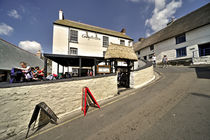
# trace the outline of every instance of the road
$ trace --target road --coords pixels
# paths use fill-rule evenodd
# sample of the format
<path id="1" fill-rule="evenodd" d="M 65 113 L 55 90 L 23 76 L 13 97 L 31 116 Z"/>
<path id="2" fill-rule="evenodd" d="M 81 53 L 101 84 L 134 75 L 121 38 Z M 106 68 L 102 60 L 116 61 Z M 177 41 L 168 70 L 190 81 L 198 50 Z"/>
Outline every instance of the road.
<path id="1" fill-rule="evenodd" d="M 105 106 L 98 110 L 88 113 L 86 117 L 79 117 L 76 119 L 30 138 L 36 140 L 210 140 L 210 67 L 198 67 L 194 68 L 186 67 L 169 67 L 164 69 L 160 68 L 156 68 L 156 71 L 161 73 L 162 77 L 157 81 L 143 88 L 135 90 L 135 94 L 129 96 L 111 104 Z"/>

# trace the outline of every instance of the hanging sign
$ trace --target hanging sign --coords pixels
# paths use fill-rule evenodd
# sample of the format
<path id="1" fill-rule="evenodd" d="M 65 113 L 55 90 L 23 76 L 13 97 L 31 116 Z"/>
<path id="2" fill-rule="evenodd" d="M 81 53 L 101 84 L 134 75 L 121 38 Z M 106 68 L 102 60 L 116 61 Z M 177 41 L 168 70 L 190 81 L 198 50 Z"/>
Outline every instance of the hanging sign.
<path id="1" fill-rule="evenodd" d="M 100 107 L 96 100 L 91 92 L 88 87 L 84 87 L 82 90 L 82 106 L 81 110 L 85 113 L 84 114 L 85 117 L 89 106 L 91 103 L 88 102 L 90 102 L 90 98 L 94 104 L 95 105 L 97 105 L 100 110 Z"/>

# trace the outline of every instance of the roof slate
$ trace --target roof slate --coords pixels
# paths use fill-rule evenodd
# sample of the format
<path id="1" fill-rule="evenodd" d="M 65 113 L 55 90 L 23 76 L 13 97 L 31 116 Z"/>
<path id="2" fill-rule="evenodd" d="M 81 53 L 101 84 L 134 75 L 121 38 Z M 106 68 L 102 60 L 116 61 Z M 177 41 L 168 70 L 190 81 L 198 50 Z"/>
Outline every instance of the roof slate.
<path id="1" fill-rule="evenodd" d="M 41 68 L 43 68 L 44 62 L 43 64 L 43 60 L 39 59 L 38 57 L 33 54 L 18 47 L 0 38 L 0 70 L 10 70 L 15 67 L 20 67 L 19 63 L 23 61 L 24 62 L 25 62 L 30 66 L 34 66 L 32 67 L 39 66 Z"/>
<path id="2" fill-rule="evenodd" d="M 126 35 L 120 32 L 115 31 L 99 27 L 95 26 L 82 23 L 78 22 L 65 19 L 63 20 L 57 20 L 53 23 L 59 25 L 62 25 L 75 28 L 89 31 L 100 33 L 113 36 L 120 37 L 126 39 L 133 40 L 133 39 Z"/>

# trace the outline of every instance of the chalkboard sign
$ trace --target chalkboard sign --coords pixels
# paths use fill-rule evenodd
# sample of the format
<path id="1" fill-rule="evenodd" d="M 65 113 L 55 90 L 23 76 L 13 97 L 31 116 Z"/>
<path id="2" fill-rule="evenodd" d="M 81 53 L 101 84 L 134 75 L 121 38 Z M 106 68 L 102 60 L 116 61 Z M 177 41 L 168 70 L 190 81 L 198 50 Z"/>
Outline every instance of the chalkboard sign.
<path id="1" fill-rule="evenodd" d="M 43 111 L 47 114 L 49 118 L 53 120 L 55 122 L 57 122 L 58 117 L 56 116 L 54 112 L 53 112 L 49 106 L 46 106 L 48 105 L 43 102 L 39 103 L 38 105 L 42 110 L 43 108 Z"/>
<path id="2" fill-rule="evenodd" d="M 28 130 L 26 136 L 27 139 L 28 133 L 29 131 L 31 126 L 37 119 L 40 109 L 42 109 L 47 116 L 57 124 L 57 119 L 59 119 L 47 104 L 43 102 L 40 103 L 36 105 L 30 121 L 28 125 Z"/>
<path id="3" fill-rule="evenodd" d="M 102 74 L 103 73 L 110 73 L 111 68 L 110 65 L 97 65 L 97 73 L 101 74 L 100 73 Z"/>
<path id="4" fill-rule="evenodd" d="M 94 104 L 98 106 L 99 110 L 100 108 L 100 107 L 96 100 L 95 99 L 93 95 L 89 89 L 88 87 L 84 87 L 82 90 L 82 109 L 81 109 L 84 113 L 84 117 L 86 115 L 88 107 L 87 101 L 88 99 L 89 96 L 90 98 Z"/>

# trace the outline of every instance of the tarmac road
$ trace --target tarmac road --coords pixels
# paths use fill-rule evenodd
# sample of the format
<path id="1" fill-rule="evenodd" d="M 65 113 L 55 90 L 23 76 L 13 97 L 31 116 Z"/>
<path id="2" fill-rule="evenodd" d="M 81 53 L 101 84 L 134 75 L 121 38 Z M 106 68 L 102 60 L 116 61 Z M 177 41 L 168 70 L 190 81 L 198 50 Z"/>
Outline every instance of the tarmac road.
<path id="1" fill-rule="evenodd" d="M 135 90 L 135 94 L 133 94 L 116 102 L 111 103 L 98 110 L 88 113 L 86 117 L 79 117 L 55 128 L 40 134 L 31 137 L 30 139 L 37 140 L 210 140 L 210 67 L 198 67 L 194 68 L 186 67 L 169 67 L 165 69 L 157 68 L 155 69 L 162 74 L 162 77 L 157 81 L 144 88 Z"/>

